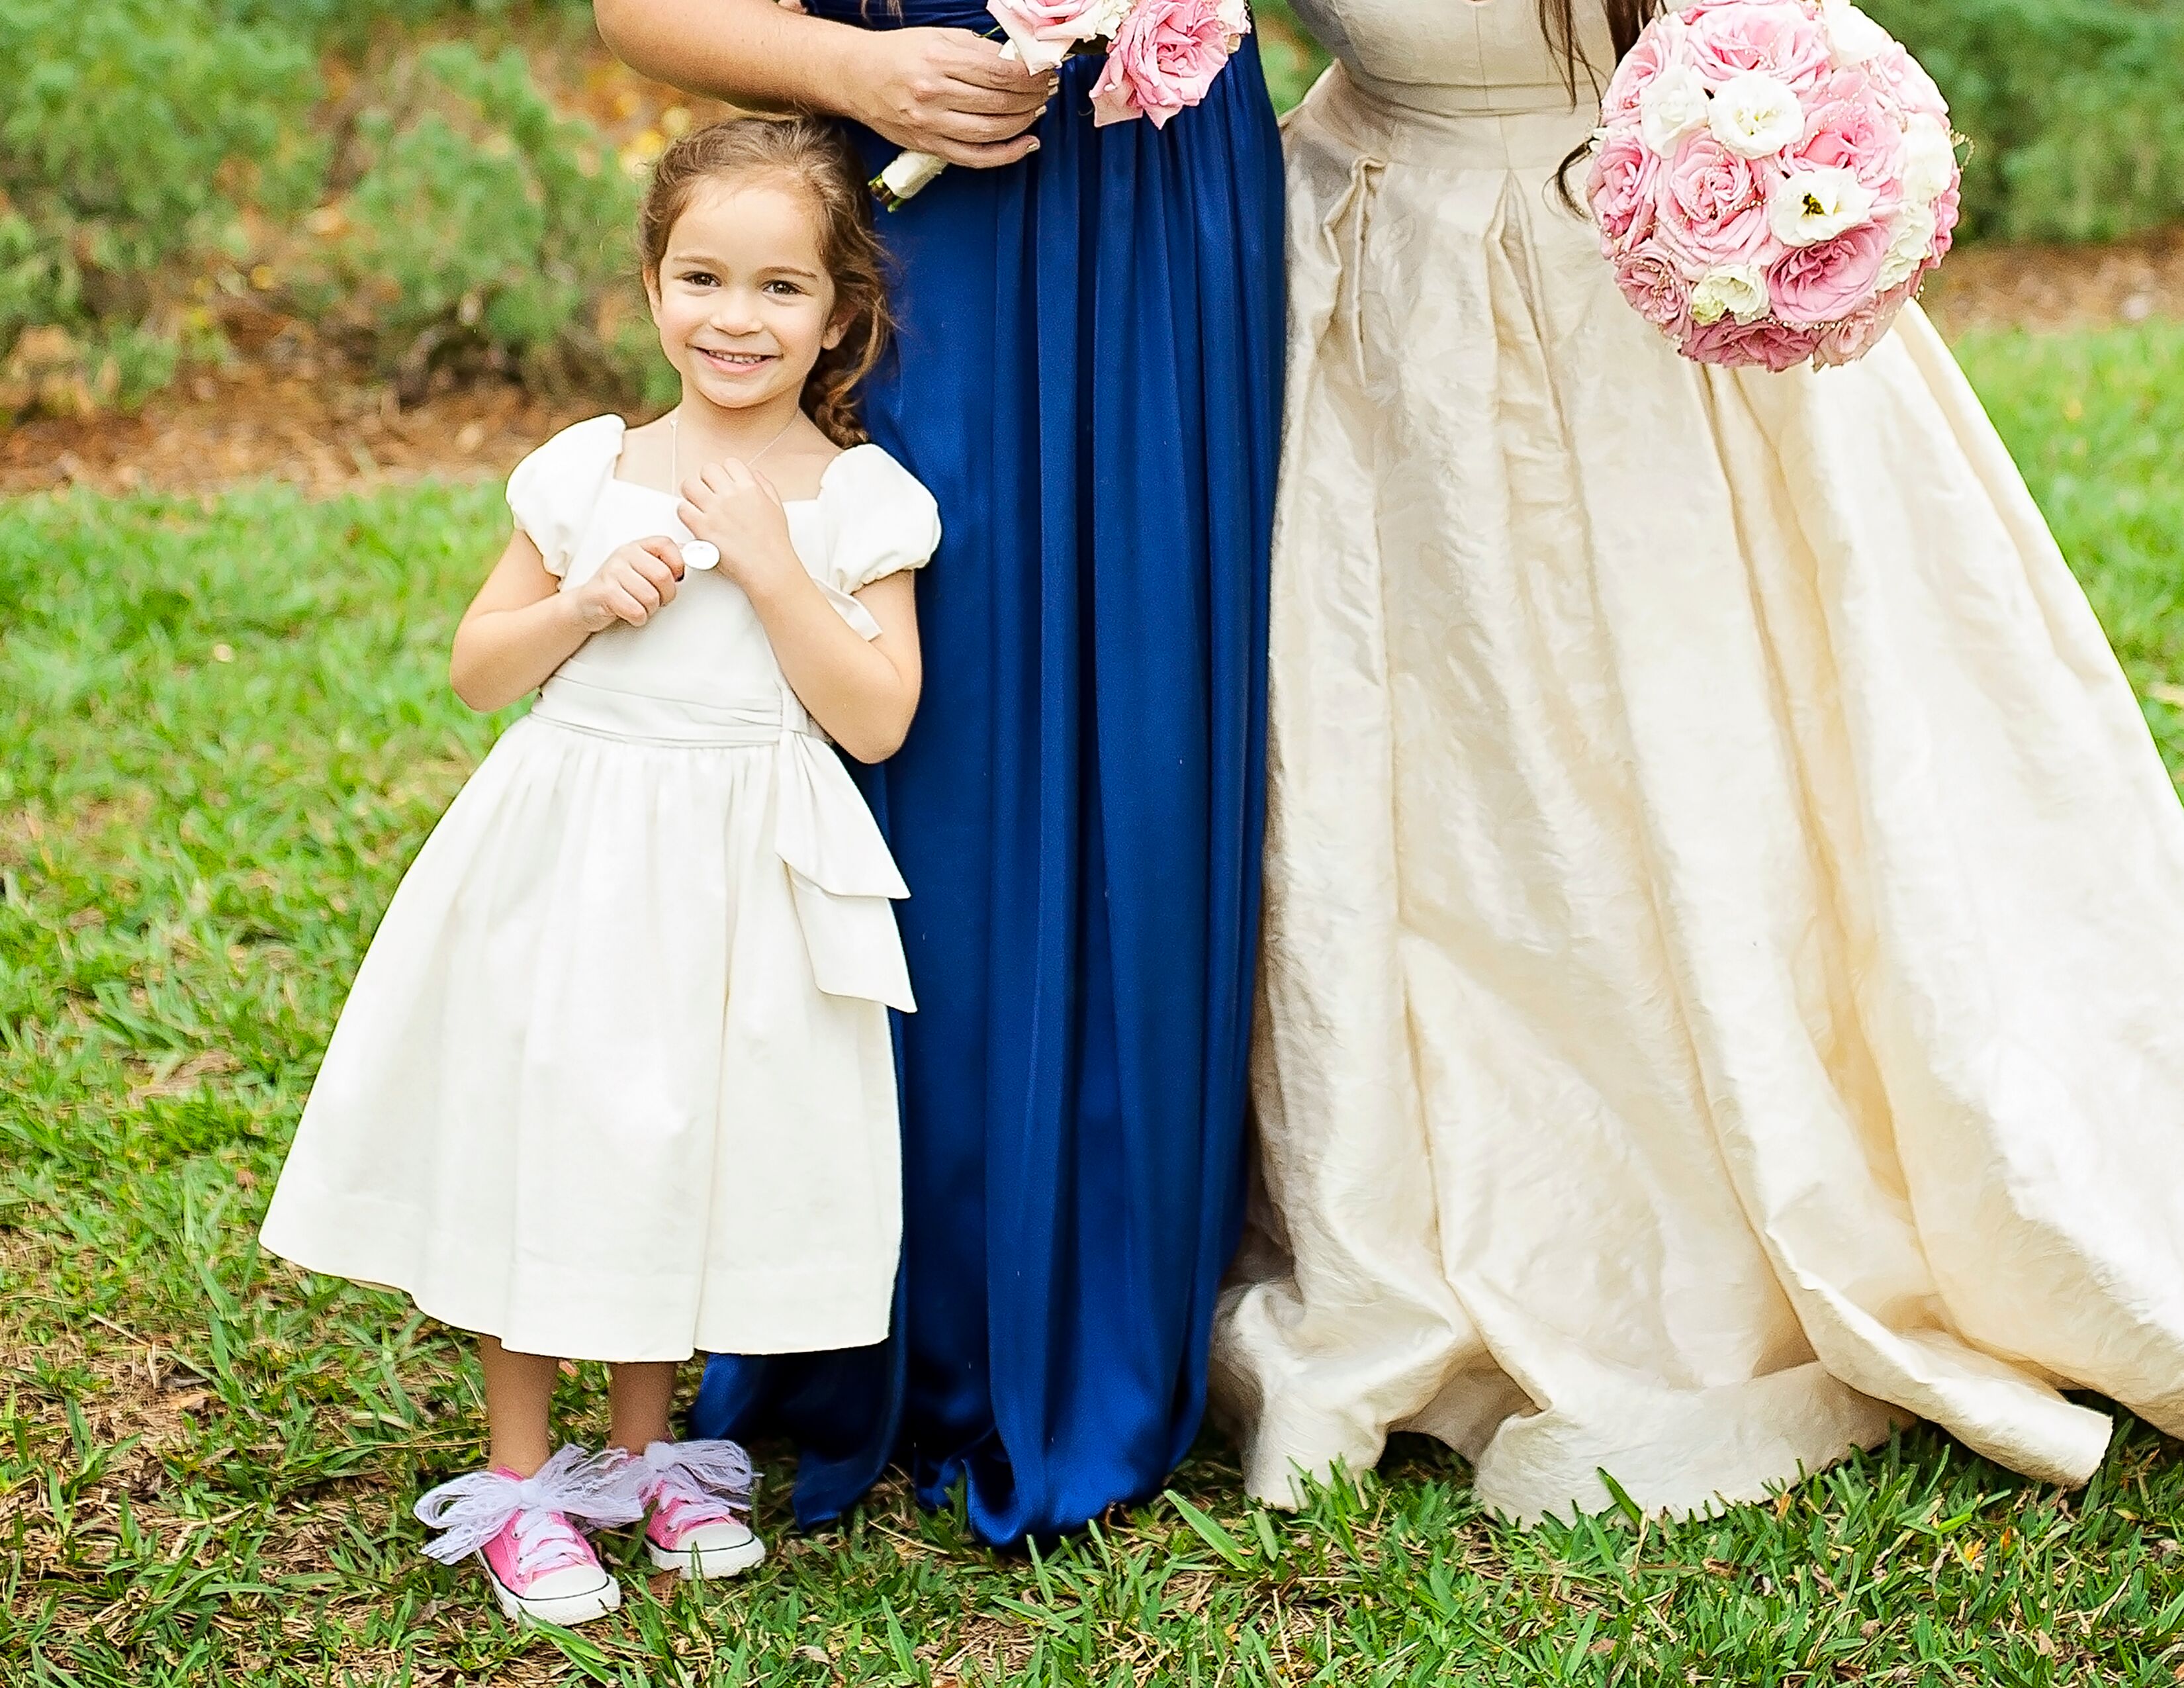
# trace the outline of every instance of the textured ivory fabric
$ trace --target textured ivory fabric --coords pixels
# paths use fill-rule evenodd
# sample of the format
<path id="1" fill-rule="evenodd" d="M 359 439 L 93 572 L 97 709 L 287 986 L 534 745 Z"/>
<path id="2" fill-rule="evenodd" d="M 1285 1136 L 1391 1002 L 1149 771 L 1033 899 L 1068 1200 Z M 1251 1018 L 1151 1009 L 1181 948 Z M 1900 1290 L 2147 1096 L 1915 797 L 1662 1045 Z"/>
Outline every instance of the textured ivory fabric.
<path id="1" fill-rule="evenodd" d="M 544 685 L 531 713 L 505 733 L 421 850 L 382 922 L 329 1046 L 264 1227 L 268 1248 L 310 1269 L 402 1289 L 430 1315 L 528 1352 L 607 1361 L 679 1360 L 699 1349 L 780 1352 L 879 1342 L 888 1330 L 900 1229 L 898 1113 L 887 1005 L 911 1006 L 890 901 L 905 890 L 869 810 L 787 685 L 748 598 L 722 574 L 691 571 L 673 601 L 640 628 L 617 625 L 591 638 Z M 520 465 L 509 487 L 514 515 L 566 586 L 587 578 L 619 543 L 655 533 L 687 540 L 669 495 L 613 478 L 622 424 L 604 416 L 565 431 Z M 929 556 L 939 536 L 933 499 L 891 457 L 866 445 L 830 464 L 818 498 L 788 506 L 799 554 L 850 624 L 871 638 L 880 630 L 850 592 Z"/>
<path id="2" fill-rule="evenodd" d="M 1264 1184 L 1217 1330 L 1217 1404 L 1245 1437 L 1251 1490 L 1286 1499 L 1293 1471 L 1369 1467 L 1392 1428 L 1430 1431 L 1473 1458 L 1481 1499 L 1521 1520 L 1604 1506 L 1603 1467 L 1649 1510 L 1755 1497 L 1916 1414 L 2020 1472 L 2075 1483 L 2101 1458 L 2109 1422 L 2055 1386 L 2098 1390 L 2176 1433 L 2184 1421 L 2184 818 L 2127 685 L 2012 464 L 1943 346 L 1917 309 L 1861 365 L 1830 373 L 1731 374 L 1684 364 L 1618 297 L 1589 230 L 1555 201 L 1554 169 L 1590 127 L 1553 80 L 1530 0 L 1342 0 L 1304 9 L 1342 58 L 1288 125 L 1292 360 L 1274 560 L 1266 948 L 1255 1084 Z"/>

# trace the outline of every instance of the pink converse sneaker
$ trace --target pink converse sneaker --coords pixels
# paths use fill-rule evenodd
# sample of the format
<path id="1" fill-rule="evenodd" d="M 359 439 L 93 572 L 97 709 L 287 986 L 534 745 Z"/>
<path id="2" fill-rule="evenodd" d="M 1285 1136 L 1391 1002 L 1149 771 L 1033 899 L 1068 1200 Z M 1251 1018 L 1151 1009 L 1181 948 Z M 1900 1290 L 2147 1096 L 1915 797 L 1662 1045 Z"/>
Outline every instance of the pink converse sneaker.
<path id="1" fill-rule="evenodd" d="M 635 1501 L 653 1509 L 644 1535 L 652 1562 L 660 1568 L 678 1570 L 687 1579 L 734 1577 L 762 1562 L 766 1549 L 745 1521 L 754 1481 L 750 1463 L 741 1447 L 726 1440 L 652 1443 L 641 1455 L 630 1455 L 625 1470 Z"/>
<path id="2" fill-rule="evenodd" d="M 572 1447 L 564 1447 L 528 1480 L 502 1467 L 457 1478 L 421 1496 L 414 1509 L 421 1521 L 443 1532 L 423 1549 L 427 1556 L 450 1564 L 475 1552 L 482 1559 L 504 1615 L 568 1626 L 596 1618 L 619 1607 L 619 1589 L 577 1526 L 577 1519 L 599 1527 L 629 1523 L 642 1516 L 642 1507 L 630 1497 L 620 1461 Z"/>

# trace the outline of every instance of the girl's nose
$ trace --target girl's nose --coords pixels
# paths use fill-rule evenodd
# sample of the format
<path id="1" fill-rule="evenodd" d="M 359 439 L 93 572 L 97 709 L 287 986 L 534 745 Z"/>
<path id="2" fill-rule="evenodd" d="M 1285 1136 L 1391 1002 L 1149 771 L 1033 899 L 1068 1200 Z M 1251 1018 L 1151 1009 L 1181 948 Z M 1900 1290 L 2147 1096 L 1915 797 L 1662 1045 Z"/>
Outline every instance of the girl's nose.
<path id="1" fill-rule="evenodd" d="M 720 331 L 735 333 L 752 331 L 760 326 L 761 320 L 755 296 L 741 291 L 723 290 L 716 300 L 710 315 L 711 326 Z"/>

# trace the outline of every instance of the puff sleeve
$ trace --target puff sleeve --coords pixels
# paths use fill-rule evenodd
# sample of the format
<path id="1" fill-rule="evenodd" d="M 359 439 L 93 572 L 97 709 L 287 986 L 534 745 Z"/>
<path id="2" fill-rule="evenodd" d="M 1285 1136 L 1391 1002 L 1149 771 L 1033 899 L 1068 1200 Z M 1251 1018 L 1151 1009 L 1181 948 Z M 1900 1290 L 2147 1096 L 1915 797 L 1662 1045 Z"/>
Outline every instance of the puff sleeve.
<path id="1" fill-rule="evenodd" d="M 567 427 L 531 452 L 514 470 L 505 495 L 515 523 L 538 547 L 549 571 L 559 578 L 566 573 L 573 551 L 619 456 L 625 427 L 621 417 L 608 415 L 587 420 Z"/>
<path id="2" fill-rule="evenodd" d="M 855 448 L 834 463 L 822 489 L 828 534 L 827 582 L 838 592 L 852 594 L 889 575 L 924 565 L 939 545 L 942 532 L 937 504 L 925 487 L 881 447 L 868 444 Z"/>

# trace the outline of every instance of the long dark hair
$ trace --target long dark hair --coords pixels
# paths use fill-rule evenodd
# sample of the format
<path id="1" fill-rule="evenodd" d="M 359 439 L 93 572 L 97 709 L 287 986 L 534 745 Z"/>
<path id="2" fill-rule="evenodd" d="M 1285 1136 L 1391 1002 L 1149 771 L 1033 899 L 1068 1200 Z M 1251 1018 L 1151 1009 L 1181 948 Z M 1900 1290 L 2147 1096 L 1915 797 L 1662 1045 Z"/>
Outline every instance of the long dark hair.
<path id="1" fill-rule="evenodd" d="M 1574 98 L 1577 96 L 1579 69 L 1585 68 L 1597 90 L 1602 90 L 1615 65 L 1632 47 L 1645 26 L 1663 9 L 1660 0 L 1598 0 L 1607 16 L 1613 44 L 1614 61 L 1606 66 L 1594 66 L 1585 61 L 1575 18 L 1576 0 L 1540 0 L 1540 14 L 1547 41 L 1565 65 L 1565 81 Z"/>
<path id="2" fill-rule="evenodd" d="M 1574 13 L 1577 3 L 1590 3 L 1591 0 L 1539 0 L 1540 15 L 1547 40 L 1563 65 L 1565 82 L 1574 103 L 1579 99 L 1580 71 L 1584 70 L 1595 97 L 1602 92 L 1616 66 L 1635 43 L 1642 30 L 1663 9 L 1662 0 L 1598 0 L 1607 18 L 1614 57 L 1607 65 L 1594 65 L 1585 57 Z M 1580 209 L 1571 180 L 1573 169 L 1591 153 L 1591 142 L 1573 151 L 1563 161 L 1557 176 L 1557 192 L 1573 212 Z"/>

